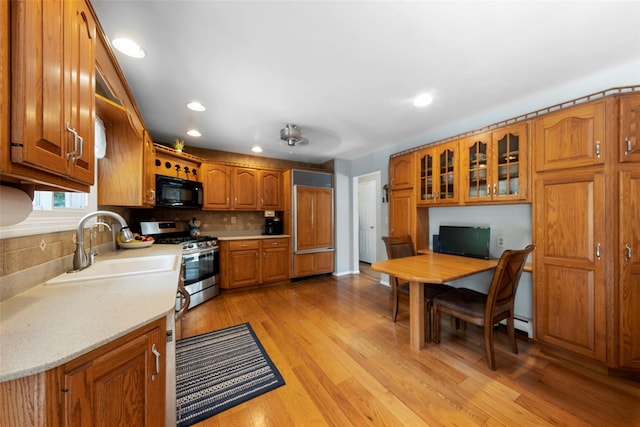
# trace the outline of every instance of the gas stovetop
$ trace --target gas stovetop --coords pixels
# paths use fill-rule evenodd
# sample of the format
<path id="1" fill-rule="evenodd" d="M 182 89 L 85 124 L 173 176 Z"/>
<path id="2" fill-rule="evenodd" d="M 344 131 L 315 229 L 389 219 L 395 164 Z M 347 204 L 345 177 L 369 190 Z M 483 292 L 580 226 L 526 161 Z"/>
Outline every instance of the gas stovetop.
<path id="1" fill-rule="evenodd" d="M 144 221 L 140 222 L 141 234 L 153 237 L 156 243 L 163 244 L 178 244 L 182 245 L 185 251 L 195 249 L 214 248 L 218 246 L 217 237 L 199 235 L 195 236 L 190 235 L 187 223 L 179 221 Z"/>

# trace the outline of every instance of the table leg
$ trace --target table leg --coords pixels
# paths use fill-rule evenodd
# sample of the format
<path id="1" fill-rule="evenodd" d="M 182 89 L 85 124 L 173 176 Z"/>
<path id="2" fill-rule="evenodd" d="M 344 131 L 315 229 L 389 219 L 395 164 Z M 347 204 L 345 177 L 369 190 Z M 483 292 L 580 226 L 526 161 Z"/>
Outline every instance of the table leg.
<path id="1" fill-rule="evenodd" d="M 415 350 L 421 350 L 425 345 L 425 338 L 424 297 L 423 283 L 420 282 L 410 281 L 410 345 Z"/>

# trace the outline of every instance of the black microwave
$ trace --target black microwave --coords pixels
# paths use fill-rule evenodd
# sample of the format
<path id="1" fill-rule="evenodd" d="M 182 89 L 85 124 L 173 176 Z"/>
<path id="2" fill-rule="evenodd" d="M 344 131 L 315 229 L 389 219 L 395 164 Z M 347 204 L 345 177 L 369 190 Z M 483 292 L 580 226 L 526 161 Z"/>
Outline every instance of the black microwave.
<path id="1" fill-rule="evenodd" d="M 202 183 L 194 181 L 192 181 L 160 175 L 156 175 L 156 206 L 195 208 L 201 208 L 203 201 L 203 192 Z"/>

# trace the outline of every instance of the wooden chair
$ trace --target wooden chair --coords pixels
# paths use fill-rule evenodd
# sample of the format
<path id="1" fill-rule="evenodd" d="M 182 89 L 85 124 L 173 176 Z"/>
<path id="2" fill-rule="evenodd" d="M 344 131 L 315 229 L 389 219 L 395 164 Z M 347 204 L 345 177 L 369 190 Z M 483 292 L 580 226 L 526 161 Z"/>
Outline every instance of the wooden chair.
<path id="1" fill-rule="evenodd" d="M 466 288 L 457 288 L 433 297 L 434 335 L 435 344 L 440 342 L 440 333 L 441 313 L 446 313 L 458 319 L 484 327 L 484 346 L 489 368 L 495 371 L 494 338 L 494 325 L 506 318 L 509 339 L 514 353 L 518 352 L 515 334 L 514 319 L 514 301 L 520 277 L 529 254 L 535 249 L 535 245 L 528 245 L 524 250 L 507 250 L 502 254 L 495 271 L 489 288 L 488 295 Z"/>
<path id="2" fill-rule="evenodd" d="M 386 236 L 382 237 L 386 247 L 387 255 L 387 259 L 403 258 L 401 257 L 416 256 L 416 251 L 410 235 L 404 236 Z M 425 312 L 425 340 L 430 343 L 432 336 L 432 301 L 435 296 L 446 291 L 456 289 L 450 286 L 441 284 L 430 284 L 424 283 Z M 390 283 L 392 290 L 393 306 L 392 321 L 396 323 L 399 301 L 399 292 L 409 294 L 409 281 L 400 282 L 395 276 L 390 276 Z"/>

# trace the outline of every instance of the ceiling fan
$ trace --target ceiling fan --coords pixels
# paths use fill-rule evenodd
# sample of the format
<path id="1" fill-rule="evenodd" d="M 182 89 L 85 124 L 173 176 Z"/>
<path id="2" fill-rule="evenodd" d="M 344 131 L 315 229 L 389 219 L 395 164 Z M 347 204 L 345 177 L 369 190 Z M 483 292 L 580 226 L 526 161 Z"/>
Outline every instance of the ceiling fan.
<path id="1" fill-rule="evenodd" d="M 308 139 L 302 137 L 302 131 L 294 124 L 286 124 L 285 128 L 281 129 L 280 134 L 280 139 L 290 147 L 293 147 L 299 145 L 305 145 L 309 143 Z"/>

